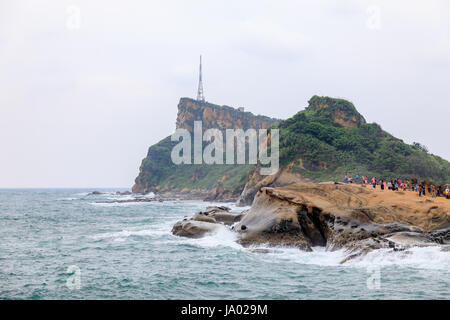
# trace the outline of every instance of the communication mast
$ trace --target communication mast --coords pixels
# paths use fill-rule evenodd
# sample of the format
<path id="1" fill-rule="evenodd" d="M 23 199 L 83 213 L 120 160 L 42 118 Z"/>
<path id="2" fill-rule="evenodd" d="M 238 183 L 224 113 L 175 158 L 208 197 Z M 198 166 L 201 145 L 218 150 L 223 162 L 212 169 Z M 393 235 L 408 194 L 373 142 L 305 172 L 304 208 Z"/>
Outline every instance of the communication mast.
<path id="1" fill-rule="evenodd" d="M 204 94 L 203 92 L 202 75 L 202 63 L 201 56 L 200 54 L 200 58 L 199 75 L 199 82 L 198 86 L 197 101 L 205 102 Z"/>

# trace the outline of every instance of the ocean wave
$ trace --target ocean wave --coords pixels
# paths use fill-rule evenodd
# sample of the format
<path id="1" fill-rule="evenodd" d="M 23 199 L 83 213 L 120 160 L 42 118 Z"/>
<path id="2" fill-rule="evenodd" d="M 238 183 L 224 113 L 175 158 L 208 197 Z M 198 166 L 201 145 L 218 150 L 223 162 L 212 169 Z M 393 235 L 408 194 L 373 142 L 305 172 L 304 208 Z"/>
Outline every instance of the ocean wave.
<path id="1" fill-rule="evenodd" d="M 348 265 L 355 266 L 367 267 L 375 265 L 382 266 L 403 266 L 427 269 L 444 270 L 450 271 L 450 251 L 444 251 L 441 246 L 435 245 L 436 246 L 418 247 L 413 247 L 403 251 L 394 251 L 391 249 L 379 249 L 370 252 L 366 255 L 353 259 L 348 262 Z"/>
<path id="2" fill-rule="evenodd" d="M 72 201 L 80 199 L 78 198 L 71 197 L 67 197 L 65 198 L 61 198 L 55 199 L 58 201 Z"/>
<path id="3" fill-rule="evenodd" d="M 442 250 L 443 247 L 437 246 L 419 247 L 413 247 L 404 251 L 395 251 L 391 249 L 378 249 L 352 259 L 344 263 L 341 262 L 349 255 L 348 251 L 344 249 L 333 251 L 328 251 L 322 247 L 314 247 L 312 252 L 307 252 L 292 248 L 261 246 L 254 246 L 247 249 L 251 252 L 265 252 L 266 259 L 272 260 L 274 262 L 293 262 L 301 264 L 324 266 L 334 266 L 365 267 L 378 266 L 382 267 L 389 266 L 398 266 L 440 270 L 450 270 L 450 252 Z"/>
<path id="4" fill-rule="evenodd" d="M 129 194 L 124 195 L 118 194 L 111 192 L 112 193 L 107 193 L 103 194 L 103 196 L 110 200 L 127 200 L 146 199 L 153 199 L 155 196 L 155 194 L 151 192 L 151 193 L 143 195 Z"/>
<path id="5" fill-rule="evenodd" d="M 116 239 L 125 239 L 131 236 L 159 236 L 168 234 L 167 230 L 163 230 L 159 228 L 158 228 L 153 229 L 131 230 L 125 230 L 114 232 L 108 232 L 95 235 L 91 236 L 91 238 L 95 240 L 99 240 L 111 238 Z"/>
<path id="6" fill-rule="evenodd" d="M 125 207 L 139 205 L 150 204 L 151 202 L 109 202 L 92 202 L 89 204 L 98 207 Z"/>
<path id="7" fill-rule="evenodd" d="M 227 247 L 232 248 L 238 250 L 245 250 L 245 248 L 238 243 L 237 244 L 238 237 L 236 233 L 232 231 L 227 227 L 223 226 L 222 228 L 218 228 L 218 230 L 207 234 L 203 237 L 199 239 L 191 238 L 177 237 L 175 241 L 182 243 L 187 243 L 199 247 L 206 248 L 223 247 Z"/>
<path id="8" fill-rule="evenodd" d="M 194 246 L 206 248 L 223 247 L 228 247 L 236 250 L 245 251 L 251 254 L 259 255 L 264 260 L 268 260 L 272 263 L 287 262 L 292 262 L 302 264 L 322 266 L 331 266 L 360 267 L 365 268 L 376 265 L 381 267 L 388 266 L 397 266 L 439 270 L 450 270 L 450 251 L 444 251 L 441 246 L 437 245 L 424 247 L 413 247 L 403 251 L 395 251 L 392 249 L 382 249 L 374 250 L 364 255 L 351 259 L 344 263 L 341 262 L 351 254 L 345 249 L 333 251 L 328 251 L 323 247 L 314 247 L 312 252 L 303 251 L 296 248 L 282 247 L 274 247 L 267 245 L 257 245 L 245 247 L 237 243 L 238 235 L 226 227 L 222 227 L 218 231 L 208 234 L 204 238 L 196 239 L 178 237 L 176 241 L 180 243 L 187 243 Z"/>

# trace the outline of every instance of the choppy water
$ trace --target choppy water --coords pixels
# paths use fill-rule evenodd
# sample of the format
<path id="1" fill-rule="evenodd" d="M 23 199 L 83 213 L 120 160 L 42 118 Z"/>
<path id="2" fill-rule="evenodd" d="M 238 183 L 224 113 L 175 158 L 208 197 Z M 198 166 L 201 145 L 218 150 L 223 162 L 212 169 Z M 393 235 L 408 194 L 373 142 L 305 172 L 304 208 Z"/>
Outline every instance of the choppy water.
<path id="1" fill-rule="evenodd" d="M 326 252 L 318 248 L 310 254 L 293 249 L 273 249 L 268 253 L 258 253 L 235 244 L 234 233 L 226 231 L 200 239 L 187 239 L 174 236 L 169 232 L 175 222 L 204 208 L 209 203 L 190 201 L 112 204 L 99 204 L 95 201 L 128 197 L 110 194 L 88 197 L 89 190 L 0 190 L 0 298 L 9 299 L 266 299 L 450 299 L 450 252 L 442 252 L 439 247 L 417 248 L 408 253 L 380 250 L 345 265 L 340 265 L 344 252 Z"/>

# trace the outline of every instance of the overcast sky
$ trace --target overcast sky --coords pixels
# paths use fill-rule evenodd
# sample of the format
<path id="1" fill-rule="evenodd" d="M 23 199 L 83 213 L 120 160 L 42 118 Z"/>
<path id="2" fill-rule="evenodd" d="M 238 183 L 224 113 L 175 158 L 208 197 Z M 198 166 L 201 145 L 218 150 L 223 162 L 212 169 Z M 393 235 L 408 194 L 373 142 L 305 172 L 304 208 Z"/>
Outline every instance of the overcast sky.
<path id="1" fill-rule="evenodd" d="M 149 147 L 174 131 L 179 97 L 196 97 L 199 55 L 203 54 L 204 86 L 206 101 L 244 108 L 251 112 L 285 119 L 305 107 L 313 94 L 350 99 L 369 122 L 377 122 L 387 131 L 409 143 L 417 141 L 427 146 L 431 152 L 450 160 L 449 126 L 450 110 L 450 1 L 217 1 L 164 1 L 60 0 L 46 1 L 0 0 L 0 187 L 131 187 Z"/>

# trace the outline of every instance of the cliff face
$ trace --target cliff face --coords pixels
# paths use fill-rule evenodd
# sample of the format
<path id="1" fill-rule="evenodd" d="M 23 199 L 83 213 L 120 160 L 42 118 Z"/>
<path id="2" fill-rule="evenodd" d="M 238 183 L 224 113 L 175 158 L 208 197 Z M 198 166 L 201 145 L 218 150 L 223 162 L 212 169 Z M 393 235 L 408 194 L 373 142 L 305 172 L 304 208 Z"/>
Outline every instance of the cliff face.
<path id="1" fill-rule="evenodd" d="M 245 112 L 228 106 L 221 106 L 213 104 L 207 102 L 203 103 L 189 98 L 181 98 L 178 107 L 178 111 L 176 123 L 176 127 L 186 129 L 192 132 L 194 121 L 202 121 L 203 129 L 216 128 L 221 130 L 230 129 L 242 129 L 255 128 L 253 129 L 267 128 L 279 122 L 279 120 L 270 118 L 265 116 L 255 115 L 249 112 Z"/>
<path id="2" fill-rule="evenodd" d="M 221 200 L 232 199 L 236 200 L 242 190 L 251 165 L 174 165 L 171 160 L 170 154 L 173 147 L 178 142 L 172 142 L 169 136 L 149 148 L 147 156 L 142 162 L 138 176 L 132 189 L 136 193 L 144 193 L 151 192 L 168 193 L 172 192 L 194 198 Z M 187 98 L 181 98 L 178 105 L 178 112 L 176 122 L 176 127 L 193 131 L 194 121 L 202 121 L 203 130 L 214 128 L 222 130 L 231 129 L 268 128 L 273 125 L 277 124 L 280 120 L 254 114 L 227 106 L 221 106 L 206 102 L 202 102 Z"/>

